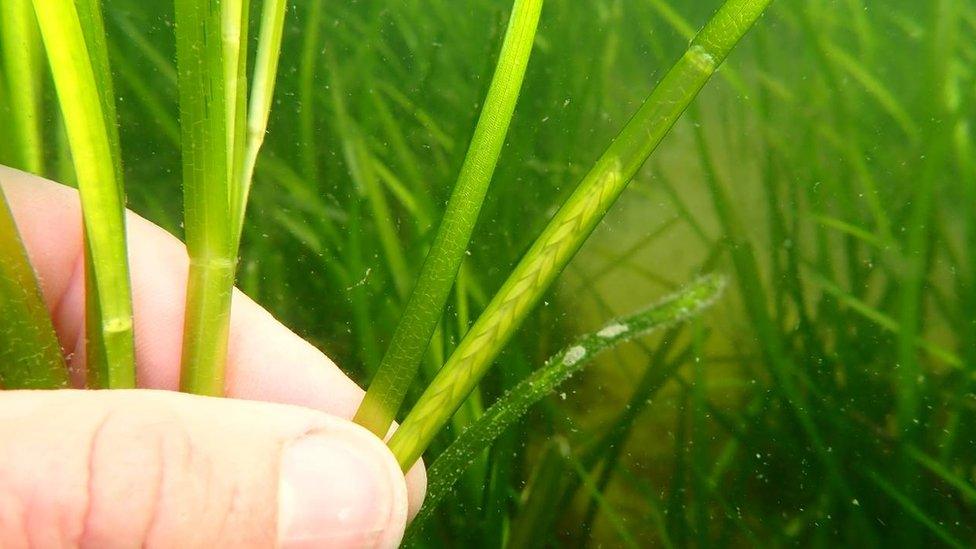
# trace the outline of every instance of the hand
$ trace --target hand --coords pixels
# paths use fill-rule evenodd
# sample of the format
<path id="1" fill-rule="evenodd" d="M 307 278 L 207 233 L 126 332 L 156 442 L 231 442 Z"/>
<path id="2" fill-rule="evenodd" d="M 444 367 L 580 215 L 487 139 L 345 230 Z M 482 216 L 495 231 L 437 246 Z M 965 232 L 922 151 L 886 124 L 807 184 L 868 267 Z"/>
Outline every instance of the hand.
<path id="1" fill-rule="evenodd" d="M 422 466 L 414 467 L 405 479 L 383 442 L 349 421 L 364 393 L 327 358 L 238 291 L 234 296 L 227 377 L 228 400 L 177 394 L 188 259 L 182 243 L 161 229 L 130 212 L 128 219 L 129 253 L 133 292 L 138 391 L 4 391 L 0 396 L 0 547 L 268 547 L 393 547 L 400 541 L 408 516 L 416 512 L 424 494 L 425 476 Z M 84 378 L 84 293 L 81 218 L 75 190 L 0 166 L 0 179 L 40 282 L 61 344 L 68 353 L 73 382 L 80 387 Z"/>

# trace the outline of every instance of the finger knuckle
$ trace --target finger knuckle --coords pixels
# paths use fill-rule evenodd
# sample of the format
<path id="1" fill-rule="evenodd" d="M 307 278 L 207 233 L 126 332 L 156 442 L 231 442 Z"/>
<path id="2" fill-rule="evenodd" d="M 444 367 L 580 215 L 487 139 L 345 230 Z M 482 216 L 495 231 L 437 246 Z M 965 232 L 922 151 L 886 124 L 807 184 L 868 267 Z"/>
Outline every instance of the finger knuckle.
<path id="1" fill-rule="evenodd" d="M 167 524 L 179 516 L 192 515 L 192 509 L 180 506 L 192 502 L 192 498 L 180 498 L 190 486 L 205 492 L 207 478 L 190 434 L 183 423 L 166 409 L 136 410 L 127 408 L 111 410 L 93 428 L 87 456 L 87 479 L 85 504 L 81 514 L 83 527 L 77 543 L 82 547 L 101 547 L 110 541 L 115 544 L 124 539 L 127 546 L 153 546 L 167 535 Z"/>

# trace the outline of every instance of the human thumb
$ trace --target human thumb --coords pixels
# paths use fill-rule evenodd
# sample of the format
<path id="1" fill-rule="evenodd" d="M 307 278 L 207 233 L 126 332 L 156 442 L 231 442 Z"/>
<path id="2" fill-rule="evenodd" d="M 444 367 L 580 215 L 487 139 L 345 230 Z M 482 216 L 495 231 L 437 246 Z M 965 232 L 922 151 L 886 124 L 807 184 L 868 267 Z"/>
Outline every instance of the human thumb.
<path id="1" fill-rule="evenodd" d="M 347 421 L 304 408 L 239 400 L 206 398 L 162 391 L 135 390 L 129 391 L 0 391 L 0 547 L 371 547 L 394 547 L 401 541 L 407 516 L 407 492 L 404 478 L 393 457 L 382 442 L 367 431 Z"/>

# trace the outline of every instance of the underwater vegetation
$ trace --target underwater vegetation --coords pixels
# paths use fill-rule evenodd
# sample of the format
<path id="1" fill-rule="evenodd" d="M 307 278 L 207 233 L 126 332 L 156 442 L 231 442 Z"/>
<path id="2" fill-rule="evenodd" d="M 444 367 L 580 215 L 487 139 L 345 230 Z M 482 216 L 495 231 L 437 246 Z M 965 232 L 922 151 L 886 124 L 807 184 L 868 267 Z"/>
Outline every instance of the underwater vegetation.
<path id="1" fill-rule="evenodd" d="M 131 318 L 122 213 L 124 205 L 185 239 L 192 257 L 182 390 L 213 395 L 222 393 L 231 290 L 234 284 L 330 356 L 369 392 L 355 419 L 378 434 L 401 422 L 389 445 L 405 469 L 424 455 L 430 475 L 428 501 L 404 540 L 412 546 L 973 546 L 976 538 L 976 156 L 971 134 L 976 102 L 976 3 L 971 0 L 706 0 L 244 1 L 0 0 L 0 162 L 78 186 L 85 211 L 89 347 L 91 387 L 133 387 Z M 0 386 L 61 388 L 69 383 L 45 310 L 34 283 L 5 202 L 0 202 L 0 310 L 2 328 Z"/>

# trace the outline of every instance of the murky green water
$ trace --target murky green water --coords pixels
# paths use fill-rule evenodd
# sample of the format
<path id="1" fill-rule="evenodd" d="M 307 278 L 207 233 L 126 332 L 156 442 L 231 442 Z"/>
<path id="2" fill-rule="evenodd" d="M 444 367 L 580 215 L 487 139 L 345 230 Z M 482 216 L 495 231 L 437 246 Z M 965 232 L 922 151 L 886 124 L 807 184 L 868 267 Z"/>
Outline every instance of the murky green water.
<path id="1" fill-rule="evenodd" d="M 427 458 L 435 456 L 490 403 L 579 335 L 650 304 L 705 272 L 723 274 L 730 281 L 724 297 L 695 321 L 611 350 L 539 405 L 466 474 L 418 540 L 434 546 L 905 546 L 972 545 L 976 540 L 976 392 L 976 255 L 976 152 L 970 135 L 976 101 L 976 4 L 970 0 L 777 0 L 673 129 L 519 333 Z M 314 0 L 301 0 L 289 10 L 278 90 L 245 230 L 239 286 L 365 384 L 380 359 L 405 299 L 381 231 L 391 231 L 409 277 L 416 276 L 463 157 L 494 67 L 511 2 L 503 0 L 322 2 L 318 25 L 312 15 Z M 718 0 L 547 0 L 519 104 L 472 245 L 423 371 L 430 378 L 556 209 L 716 8 Z M 168 4 L 105 0 L 119 104 L 126 178 L 132 209 L 180 234 L 179 165 L 171 15 Z M 52 146 L 48 176 L 62 174 Z M 338 109 L 347 109 L 352 124 L 338 124 Z M 56 142 L 54 116 L 45 131 Z"/>

